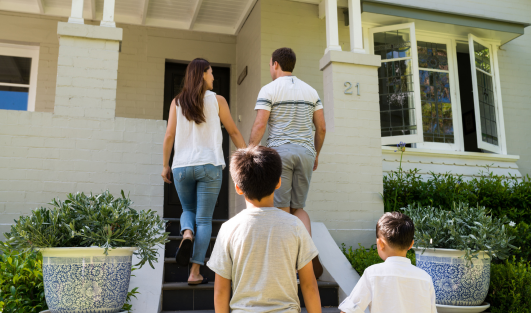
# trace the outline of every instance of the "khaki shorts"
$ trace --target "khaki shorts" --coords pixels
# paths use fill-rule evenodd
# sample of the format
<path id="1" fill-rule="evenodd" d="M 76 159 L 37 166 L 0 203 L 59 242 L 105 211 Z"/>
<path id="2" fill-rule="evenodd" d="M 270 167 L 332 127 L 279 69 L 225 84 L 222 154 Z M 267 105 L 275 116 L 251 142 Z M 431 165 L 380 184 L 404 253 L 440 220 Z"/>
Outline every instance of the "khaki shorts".
<path id="1" fill-rule="evenodd" d="M 276 207 L 304 208 L 308 193 L 314 165 L 315 157 L 311 151 L 300 145 L 288 143 L 277 147 L 271 147 L 279 153 L 282 160 L 282 164 L 281 187 L 275 191 L 274 198 L 274 203 Z"/>

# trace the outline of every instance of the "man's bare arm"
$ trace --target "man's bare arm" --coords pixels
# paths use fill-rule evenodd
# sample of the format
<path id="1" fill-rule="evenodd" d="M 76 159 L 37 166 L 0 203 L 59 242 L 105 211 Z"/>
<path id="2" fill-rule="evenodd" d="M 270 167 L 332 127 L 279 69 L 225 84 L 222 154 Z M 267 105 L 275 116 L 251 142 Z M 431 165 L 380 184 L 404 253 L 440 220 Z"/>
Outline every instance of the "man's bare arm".
<path id="1" fill-rule="evenodd" d="M 323 109 L 322 109 L 315 111 L 313 115 L 313 120 L 316 130 L 315 132 L 314 145 L 317 153 L 313 170 L 315 171 L 317 169 L 318 165 L 318 158 L 320 154 L 321 149 L 324 143 L 326 132 L 326 123 L 325 121 Z"/>
<path id="2" fill-rule="evenodd" d="M 258 109 L 257 112 L 256 118 L 252 128 L 251 135 L 249 141 L 249 145 L 259 145 L 262 139 L 266 129 L 270 114 L 270 111 L 266 110 Z"/>
<path id="3" fill-rule="evenodd" d="M 300 285 L 306 307 L 308 313 L 322 313 L 319 291 L 313 268 L 311 260 L 308 264 L 298 271 L 300 281 Z"/>

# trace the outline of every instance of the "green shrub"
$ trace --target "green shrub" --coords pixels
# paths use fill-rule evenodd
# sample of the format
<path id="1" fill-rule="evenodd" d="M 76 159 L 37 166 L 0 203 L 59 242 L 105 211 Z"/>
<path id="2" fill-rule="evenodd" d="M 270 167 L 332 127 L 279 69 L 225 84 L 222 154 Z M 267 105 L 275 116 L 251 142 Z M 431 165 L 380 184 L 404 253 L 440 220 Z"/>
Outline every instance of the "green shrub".
<path id="1" fill-rule="evenodd" d="M 342 251 L 352 266 L 358 273 L 359 275 L 363 275 L 366 268 L 375 264 L 384 262 L 379 256 L 376 247 L 376 245 L 372 245 L 370 249 L 367 249 L 360 244 L 358 249 L 353 250 L 351 246 L 347 251 L 345 244 L 342 244 Z M 407 257 L 411 260 L 413 265 L 416 265 L 414 252 L 411 250 L 407 252 Z"/>
<path id="2" fill-rule="evenodd" d="M 495 313 L 527 313 L 531 312 L 531 263 L 522 260 L 517 262 L 514 256 L 512 261 L 507 260 L 501 264 L 492 264 L 491 269 L 491 276 L 489 292 L 486 301 L 491 304 L 490 312 Z"/>
<path id="3" fill-rule="evenodd" d="M 165 233 L 165 223 L 157 213 L 151 210 L 145 211 L 137 211 L 131 208 L 132 201 L 122 192 L 122 198 L 116 198 L 106 190 L 103 194 L 93 195 L 87 195 L 83 193 L 69 194 L 64 202 L 54 199 L 50 204 L 52 208 L 42 208 L 35 209 L 30 216 L 21 216 L 11 227 L 11 231 L 5 235 L 11 245 L 18 250 L 53 247 L 85 247 L 96 246 L 105 248 L 105 254 L 109 248 L 124 247 L 137 247 L 138 251 L 134 253 L 140 257 L 139 267 L 142 267 L 147 261 L 153 268 L 153 261 L 157 260 L 157 253 L 156 245 L 165 245 L 169 233 Z"/>
<path id="4" fill-rule="evenodd" d="M 453 207 L 453 203 L 467 203 L 475 206 L 486 207 L 494 216 L 499 217 L 507 216 L 511 221 L 523 221 L 531 225 L 531 179 L 528 175 L 520 179 L 513 177 L 507 177 L 481 172 L 481 177 L 466 181 L 462 176 L 455 176 L 450 173 L 440 174 L 431 173 L 429 177 L 422 177 L 416 170 L 391 172 L 383 177 L 384 192 L 383 190 L 384 207 L 386 212 L 395 211 L 410 204 L 417 203 L 424 207 L 429 206 L 439 207 L 449 210 Z"/>
<path id="5" fill-rule="evenodd" d="M 523 259 L 531 262 L 531 226 L 524 222 L 521 222 L 515 226 L 517 227 L 509 227 L 508 230 L 509 234 L 514 238 L 511 243 L 519 249 L 512 252 L 512 254 L 518 259 Z"/>
<path id="6" fill-rule="evenodd" d="M 37 313 L 47 309 L 44 292 L 44 287 L 42 273 L 42 256 L 35 251 L 19 252 L 15 250 L 7 244 L 0 242 L 0 300 L 3 304 L 3 313 Z M 0 306 L 0 313 L 2 309 Z"/>
<path id="7" fill-rule="evenodd" d="M 508 258 L 512 249 L 516 248 L 510 243 L 515 237 L 511 237 L 506 227 L 512 228 L 509 220 L 505 217 L 499 218 L 491 216 L 485 207 L 473 207 L 468 205 L 460 204 L 454 206 L 453 210 L 447 210 L 431 207 L 413 206 L 409 205 L 401 210 L 412 219 L 415 226 L 415 247 L 452 249 L 463 250 L 465 253 L 464 257 L 468 264 L 483 251 L 487 252 L 490 256 L 502 260 Z"/>

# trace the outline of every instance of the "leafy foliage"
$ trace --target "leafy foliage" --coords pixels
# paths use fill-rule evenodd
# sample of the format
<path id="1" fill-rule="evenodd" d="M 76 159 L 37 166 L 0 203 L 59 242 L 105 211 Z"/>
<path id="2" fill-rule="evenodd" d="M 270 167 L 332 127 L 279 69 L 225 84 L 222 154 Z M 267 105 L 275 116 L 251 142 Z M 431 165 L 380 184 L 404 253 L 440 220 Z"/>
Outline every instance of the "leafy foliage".
<path id="1" fill-rule="evenodd" d="M 531 263 L 522 260 L 518 262 L 514 256 L 511 261 L 507 260 L 501 264 L 492 264 L 491 269 L 491 276 L 489 292 L 486 301 L 491 304 L 490 312 L 495 313 L 504 313 L 508 312 L 515 313 L 527 313 L 531 312 Z"/>
<path id="2" fill-rule="evenodd" d="M 165 233 L 165 223 L 157 213 L 151 210 L 145 211 L 137 211 L 131 208 L 132 201 L 122 192 L 122 198 L 115 198 L 108 190 L 98 195 L 87 195 L 83 193 L 69 194 L 64 202 L 54 198 L 51 203 L 52 208 L 46 208 L 42 207 L 34 210 L 30 216 L 21 216 L 11 227 L 11 231 L 5 235 L 11 245 L 15 248 L 20 250 L 25 249 L 55 247 L 85 247 L 96 246 L 105 248 L 105 255 L 111 249 L 118 247 L 137 247 L 138 251 L 134 253 L 139 256 L 140 261 L 137 265 L 141 267 L 147 262 L 154 268 L 153 263 L 157 258 L 158 252 L 156 246 L 165 244 L 169 233 Z"/>
<path id="3" fill-rule="evenodd" d="M 2 312 L 1 304 L 3 304 L 3 313 L 10 313 L 14 312 L 21 313 L 36 313 L 48 309 L 45 300 L 44 287 L 42 273 L 42 256 L 38 253 L 34 251 L 18 252 L 8 245 L 0 241 L 0 312 Z"/>
<path id="4" fill-rule="evenodd" d="M 420 205 L 414 206 L 410 205 L 401 210 L 413 220 L 415 227 L 415 246 L 426 248 L 441 248 L 463 250 L 465 253 L 464 257 L 469 265 L 472 259 L 477 257 L 480 252 L 484 251 L 492 257 L 502 260 L 509 257 L 511 249 L 517 248 L 509 243 L 515 237 L 511 237 L 506 228 L 510 223 L 507 217 L 497 218 L 491 216 L 485 207 L 472 207 L 464 204 L 454 205 L 453 210 L 447 210 L 431 207 L 424 207 Z"/>
<path id="5" fill-rule="evenodd" d="M 518 259 L 523 259 L 527 261 L 531 262 L 531 226 L 524 222 L 521 222 L 515 226 L 517 227 L 508 227 L 508 233 L 514 238 L 511 243 L 519 249 L 512 252 L 513 255 Z"/>
<path id="6" fill-rule="evenodd" d="M 453 207 L 453 203 L 466 203 L 480 207 L 486 207 L 493 216 L 500 217 L 506 216 L 513 221 L 523 221 L 531 225 L 531 179 L 528 175 L 520 179 L 513 176 L 508 177 L 481 172 L 480 177 L 467 181 L 461 176 L 455 176 L 450 173 L 440 174 L 431 173 L 430 177 L 421 177 L 418 169 L 407 171 L 400 170 L 384 176 L 383 180 L 384 190 L 383 195 L 385 211 L 390 212 L 414 203 L 418 203 L 422 206 L 434 206 L 449 210 Z"/>
<path id="7" fill-rule="evenodd" d="M 353 268 L 357 271 L 359 275 L 363 275 L 365 269 L 375 264 L 385 262 L 379 257 L 376 245 L 372 245 L 368 250 L 359 243 L 359 248 L 353 250 L 351 246 L 347 249 L 344 243 L 343 243 L 341 248 L 343 253 L 351 264 Z M 406 256 L 411 260 L 413 265 L 416 265 L 415 255 L 413 251 L 409 250 Z"/>

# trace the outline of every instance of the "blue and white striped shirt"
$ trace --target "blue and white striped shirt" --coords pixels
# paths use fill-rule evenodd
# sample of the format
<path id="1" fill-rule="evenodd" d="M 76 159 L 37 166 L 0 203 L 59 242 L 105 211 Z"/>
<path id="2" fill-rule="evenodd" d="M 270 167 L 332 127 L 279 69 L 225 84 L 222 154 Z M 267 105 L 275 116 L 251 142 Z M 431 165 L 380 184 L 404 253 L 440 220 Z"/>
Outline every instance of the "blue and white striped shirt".
<path id="1" fill-rule="evenodd" d="M 267 141 L 267 147 L 274 147 L 289 143 L 301 145 L 309 150 L 316 156 L 316 151 L 314 145 L 314 137 L 312 125 L 314 112 L 324 108 L 316 90 L 309 85 L 294 76 L 283 76 L 264 86 L 259 93 L 256 105 L 255 110 L 261 109 L 270 111 L 270 115 L 268 123 L 269 129 L 269 135 Z"/>

